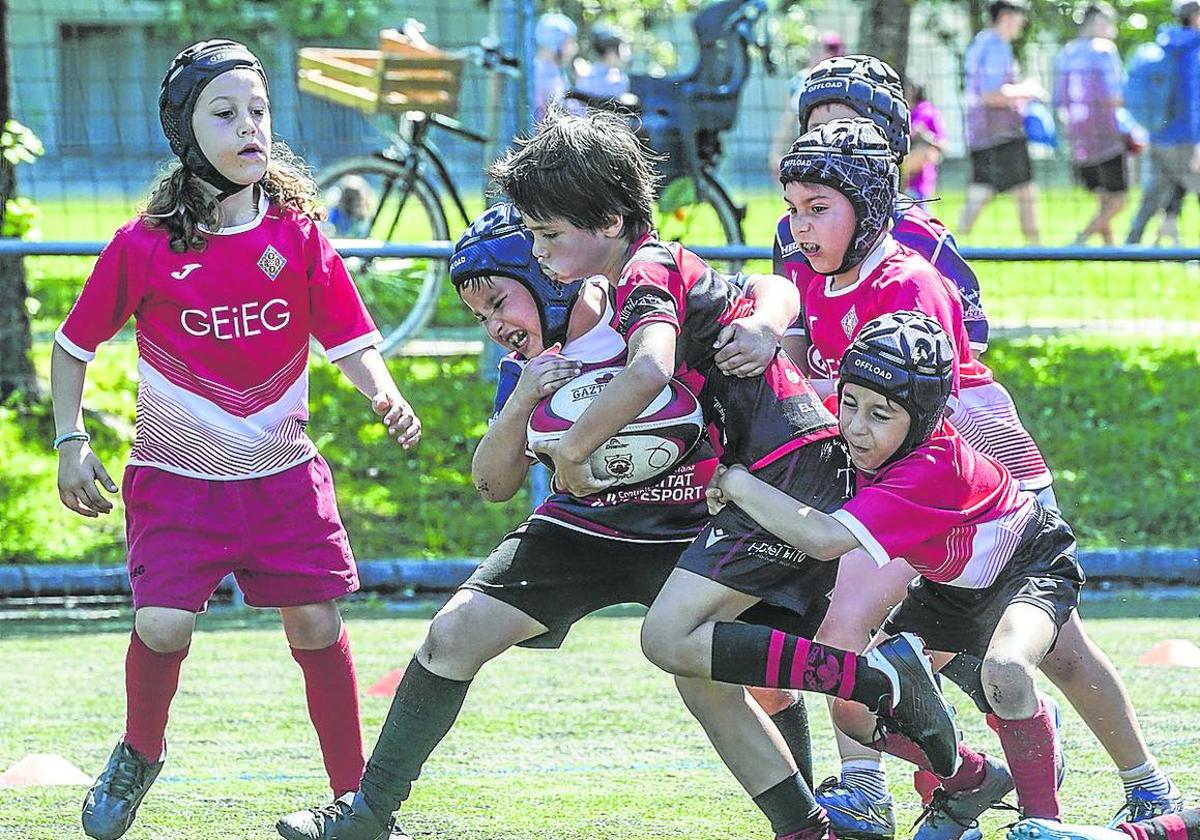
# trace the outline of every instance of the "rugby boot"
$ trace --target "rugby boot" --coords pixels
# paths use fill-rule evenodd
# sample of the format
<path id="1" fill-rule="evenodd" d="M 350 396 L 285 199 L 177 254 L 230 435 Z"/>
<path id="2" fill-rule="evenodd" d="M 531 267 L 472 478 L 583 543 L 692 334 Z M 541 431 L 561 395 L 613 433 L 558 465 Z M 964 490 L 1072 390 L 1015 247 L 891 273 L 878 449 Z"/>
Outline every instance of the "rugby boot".
<path id="1" fill-rule="evenodd" d="M 1070 825 L 1047 819 L 1025 819 L 1014 825 L 1007 834 L 1007 840 L 1129 840 L 1129 836 L 1123 832 L 1099 826 Z"/>
<path id="2" fill-rule="evenodd" d="M 85 833 L 95 840 L 115 840 L 125 834 L 134 821 L 140 804 L 163 767 L 166 755 L 153 762 L 141 755 L 122 739 L 114 749 L 105 768 L 88 791 L 82 810 L 82 823 Z"/>
<path id="3" fill-rule="evenodd" d="M 1109 827 L 1113 828 L 1122 823 L 1134 823 L 1165 815 L 1179 812 L 1183 807 L 1183 797 L 1177 786 L 1171 781 L 1169 792 L 1164 795 L 1156 794 L 1143 787 L 1135 787 L 1126 797 L 1126 802 L 1109 823 Z"/>
<path id="4" fill-rule="evenodd" d="M 843 840 L 893 840 L 896 829 L 893 802 L 890 795 L 876 801 L 863 791 L 845 785 L 836 777 L 829 777 L 815 791 L 815 800 L 826 812 L 833 832 Z"/>
<path id="5" fill-rule="evenodd" d="M 891 638 L 866 654 L 867 664 L 885 673 L 891 684 L 890 696 L 881 697 L 877 713 L 881 727 L 886 731 L 893 731 L 908 738 L 924 752 L 934 773 L 944 778 L 952 776 L 957 770 L 960 762 L 958 752 L 959 734 L 953 710 L 943 696 L 935 681 L 921 641 L 916 635 L 905 632 Z"/>
<path id="6" fill-rule="evenodd" d="M 922 814 L 913 840 L 961 840 L 969 835 L 978 836 L 977 818 L 991 807 L 999 803 L 1013 788 L 1013 782 L 1007 766 L 1000 760 L 986 755 L 985 778 L 976 788 L 949 794 L 942 787 L 933 793 L 933 799 Z"/>
<path id="7" fill-rule="evenodd" d="M 360 792 L 352 792 L 343 795 L 327 805 L 292 813 L 280 819 L 276 825 L 277 832 L 287 840 L 411 840 L 408 834 L 396 825 L 394 819 L 382 820 L 373 812 Z"/>

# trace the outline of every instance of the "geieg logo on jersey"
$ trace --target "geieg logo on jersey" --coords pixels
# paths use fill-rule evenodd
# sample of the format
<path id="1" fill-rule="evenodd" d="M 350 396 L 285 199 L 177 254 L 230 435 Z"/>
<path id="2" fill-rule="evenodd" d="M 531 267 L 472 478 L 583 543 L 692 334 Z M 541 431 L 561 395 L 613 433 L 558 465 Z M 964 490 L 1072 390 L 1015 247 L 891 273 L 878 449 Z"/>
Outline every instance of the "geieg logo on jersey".
<path id="1" fill-rule="evenodd" d="M 287 300 L 276 298 L 263 303 L 253 300 L 236 306 L 217 306 L 210 309 L 187 309 L 182 311 L 180 318 L 182 328 L 189 334 L 199 337 L 211 336 L 219 340 L 228 340 L 256 336 L 266 332 L 276 332 L 287 326 L 291 318 Z"/>

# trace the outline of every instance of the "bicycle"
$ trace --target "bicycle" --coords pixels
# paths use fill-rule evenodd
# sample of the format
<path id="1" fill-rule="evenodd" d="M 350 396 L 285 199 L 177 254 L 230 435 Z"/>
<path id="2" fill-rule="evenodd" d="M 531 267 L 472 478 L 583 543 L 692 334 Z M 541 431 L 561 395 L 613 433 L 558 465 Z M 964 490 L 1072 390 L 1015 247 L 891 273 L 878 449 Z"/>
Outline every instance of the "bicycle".
<path id="1" fill-rule="evenodd" d="M 768 73 L 776 72 L 766 37 L 757 36 L 754 29 L 765 16 L 766 0 L 724 0 L 704 8 L 691 22 L 698 46 L 698 62 L 689 72 L 671 76 L 630 75 L 630 96 L 615 100 L 598 99 L 573 90 L 566 96 L 588 106 L 615 110 L 629 116 L 652 148 L 666 159 L 659 165 L 663 185 L 658 208 L 658 233 L 663 239 L 682 241 L 691 246 L 745 244 L 742 225 L 746 212 L 745 206 L 735 202 L 717 174 L 722 154 L 721 134 L 735 126 L 741 93 L 750 72 L 750 47 L 757 49 Z M 741 269 L 742 261 L 722 261 L 716 265 L 731 274 Z"/>
<path id="2" fill-rule="evenodd" d="M 435 127 L 482 145 L 490 139 L 455 119 L 463 65 L 468 61 L 493 74 L 520 77 L 516 59 L 502 51 L 494 40 L 485 38 L 476 46 L 444 53 L 423 41 L 420 24 L 408 20 L 400 33 L 381 33 L 384 51 L 301 49 L 300 89 L 318 96 L 388 118 L 386 147 L 374 153 L 343 159 L 320 171 L 315 179 L 329 209 L 329 221 L 337 246 L 370 247 L 389 242 L 424 243 L 450 240 L 446 200 L 467 225 L 471 222 L 462 196 L 430 132 Z M 448 269 L 445 258 L 349 257 L 345 262 L 384 339 L 379 351 L 390 356 L 430 321 Z M 346 90 L 356 82 L 363 82 L 358 91 Z"/>

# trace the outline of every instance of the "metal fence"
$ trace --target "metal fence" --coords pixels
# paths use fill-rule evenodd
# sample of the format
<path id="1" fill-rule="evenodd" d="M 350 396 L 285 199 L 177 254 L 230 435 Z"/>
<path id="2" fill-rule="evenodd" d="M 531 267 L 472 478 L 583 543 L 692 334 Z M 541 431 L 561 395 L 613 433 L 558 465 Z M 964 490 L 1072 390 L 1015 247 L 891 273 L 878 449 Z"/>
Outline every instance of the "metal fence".
<path id="1" fill-rule="evenodd" d="M 37 204 L 43 249 L 33 243 L 25 253 L 48 253 L 65 241 L 101 241 L 132 214 L 169 152 L 157 124 L 155 104 L 161 70 L 182 44 L 160 30 L 165 4 L 143 0 L 11 0 L 8 39 L 15 116 L 39 134 L 48 149 L 43 159 L 17 168 L 20 190 Z M 958 237 L 973 259 L 990 261 L 978 267 L 987 307 L 999 327 L 1131 329 L 1155 336 L 1192 332 L 1200 317 L 1196 254 L 1190 251 L 1033 250 L 1025 248 L 1012 200 L 1003 195 L 987 209 L 971 235 Z M 819 42 L 821 34 L 836 32 L 849 50 L 870 48 L 858 42 L 861 5 L 850 0 L 802 3 L 798 28 L 774 10 L 769 14 L 782 73 L 770 77 L 757 61 L 742 94 L 738 124 L 722 138 L 724 152 L 720 175 L 747 212 L 744 228 L 748 256 L 760 256 L 769 245 L 784 204 L 769 171 L 771 145 L 796 134 L 788 90 L 808 60 L 808 46 L 786 42 L 785 32 Z M 955 229 L 968 177 L 963 140 L 962 56 L 972 32 L 964 4 L 917 4 L 913 13 L 908 75 L 942 112 L 949 134 L 933 212 Z M 298 92 L 295 82 L 297 42 L 281 36 L 262 57 L 271 77 L 275 131 L 319 169 L 348 156 L 383 147 L 390 125 Z M 1072 242 L 1096 208 L 1096 199 L 1074 184 L 1065 142 L 1056 149 L 1036 150 L 1035 176 L 1040 189 L 1041 244 L 1060 247 Z M 394 5 L 396 24 L 409 15 L 425 22 L 429 41 L 451 49 L 475 43 L 489 31 L 488 13 L 476 0 L 420 1 Z M 483 171 L 494 149 L 435 131 L 435 137 L 472 210 L 483 206 Z M 488 75 L 472 66 L 466 76 L 459 119 L 476 130 L 494 131 L 508 103 L 495 101 Z M 681 69 L 696 59 L 689 15 L 680 14 L 639 35 L 638 44 L 670 43 Z M 1043 31 L 1022 46 L 1023 72 L 1050 88 L 1053 60 L 1061 46 Z M 1183 203 L 1180 245 L 1200 245 L 1196 201 Z M 639 46 L 630 69 L 637 73 L 652 69 L 652 54 Z M 75 268 L 57 264 L 49 270 L 84 275 L 89 267 L 82 259 Z M 1123 237 L 1133 210 L 1128 209 L 1115 221 L 1118 238 Z M 1136 186 L 1129 196 L 1131 208 L 1139 198 Z M 1156 227 L 1152 225 L 1146 242 L 1154 243 Z M 451 237 L 459 229 L 451 213 Z M 75 253 L 91 253 L 82 243 Z"/>

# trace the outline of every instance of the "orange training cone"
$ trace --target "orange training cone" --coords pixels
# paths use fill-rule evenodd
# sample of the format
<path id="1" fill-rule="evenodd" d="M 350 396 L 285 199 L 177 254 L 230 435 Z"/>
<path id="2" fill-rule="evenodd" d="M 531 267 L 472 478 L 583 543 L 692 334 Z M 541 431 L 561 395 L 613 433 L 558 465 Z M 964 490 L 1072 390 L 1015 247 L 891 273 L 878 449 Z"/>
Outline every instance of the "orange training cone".
<path id="1" fill-rule="evenodd" d="M 1138 665 L 1200 668 L 1200 647 L 1188 640 L 1174 639 L 1166 639 L 1157 643 L 1138 659 Z"/>
<path id="2" fill-rule="evenodd" d="M 46 754 L 30 754 L 21 759 L 6 771 L 0 775 L 0 788 L 14 788 L 56 785 L 80 785 L 89 786 L 93 779 L 62 756 Z"/>
<path id="3" fill-rule="evenodd" d="M 399 668 L 391 671 L 386 674 L 367 690 L 367 694 L 372 696 L 391 697 L 395 692 L 405 672 L 405 668 Z"/>

